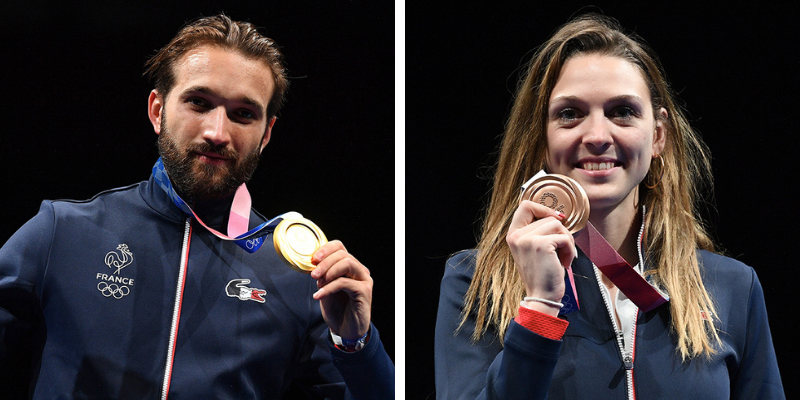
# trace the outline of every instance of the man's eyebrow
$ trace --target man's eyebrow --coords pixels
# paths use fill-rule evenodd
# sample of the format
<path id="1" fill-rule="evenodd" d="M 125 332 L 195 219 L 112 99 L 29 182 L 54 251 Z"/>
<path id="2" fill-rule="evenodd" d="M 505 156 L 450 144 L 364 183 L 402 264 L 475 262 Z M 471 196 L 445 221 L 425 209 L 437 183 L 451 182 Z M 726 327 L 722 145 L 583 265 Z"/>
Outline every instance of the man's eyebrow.
<path id="1" fill-rule="evenodd" d="M 217 97 L 223 97 L 207 86 L 194 86 L 187 89 L 183 92 L 184 95 L 197 92 Z M 245 97 L 234 99 L 237 101 L 256 107 L 261 114 L 266 114 L 266 106 L 261 104 L 259 101 L 246 96 Z"/>

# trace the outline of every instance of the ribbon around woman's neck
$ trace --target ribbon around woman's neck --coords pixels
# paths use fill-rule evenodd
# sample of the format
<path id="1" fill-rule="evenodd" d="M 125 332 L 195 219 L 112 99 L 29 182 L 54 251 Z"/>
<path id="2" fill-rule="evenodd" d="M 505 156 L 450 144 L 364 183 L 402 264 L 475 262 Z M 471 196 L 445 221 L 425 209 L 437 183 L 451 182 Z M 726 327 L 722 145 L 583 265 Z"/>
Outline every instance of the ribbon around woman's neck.
<path id="1" fill-rule="evenodd" d="M 645 312 L 649 311 L 668 301 L 668 296 L 662 294 L 625 261 L 588 220 L 589 214 L 589 206 L 588 197 L 577 181 L 562 175 L 550 174 L 542 170 L 523 184 L 520 199 L 533 201 L 564 213 L 566 217 L 561 221 L 575 238 L 575 243 L 603 274 L 607 277 L 630 299 Z M 571 265 L 566 268 L 565 278 L 566 290 L 561 302 L 563 306 L 558 314 L 563 315 L 580 309 Z"/>
<path id="2" fill-rule="evenodd" d="M 228 236 L 206 225 L 184 200 L 175 192 L 160 157 L 153 167 L 153 176 L 158 185 L 165 191 L 176 206 L 189 216 L 194 218 L 211 233 L 223 240 L 232 241 L 246 251 L 252 253 L 258 250 L 264 242 L 264 236 L 272 232 L 279 223 L 285 218 L 302 218 L 301 214 L 294 212 L 288 212 L 267 221 L 248 231 L 251 205 L 251 198 L 245 184 L 241 185 L 236 192 L 231 207 L 228 225 Z"/>
<path id="3" fill-rule="evenodd" d="M 575 243 L 603 274 L 607 277 L 635 304 L 644 312 L 648 312 L 669 301 L 668 296 L 660 292 L 643 277 L 623 258 L 617 252 L 596 229 L 590 221 L 585 228 L 575 235 Z"/>

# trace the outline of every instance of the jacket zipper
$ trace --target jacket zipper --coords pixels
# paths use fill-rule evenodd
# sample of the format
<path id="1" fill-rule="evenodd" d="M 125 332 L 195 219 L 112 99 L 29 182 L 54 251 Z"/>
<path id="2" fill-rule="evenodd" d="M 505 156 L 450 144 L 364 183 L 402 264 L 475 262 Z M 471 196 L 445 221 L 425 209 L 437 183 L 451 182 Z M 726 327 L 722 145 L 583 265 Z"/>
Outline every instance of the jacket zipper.
<path id="1" fill-rule="evenodd" d="M 631 329 L 631 342 L 630 351 L 625 351 L 624 333 L 618 325 L 614 316 L 614 311 L 611 306 L 611 302 L 607 295 L 607 291 L 602 289 L 603 284 L 599 269 L 595 265 L 594 269 L 598 285 L 602 288 L 600 291 L 614 330 L 618 347 L 623 365 L 626 371 L 627 396 L 629 400 L 634 400 L 636 397 L 633 378 L 633 372 L 635 355 L 636 329 L 638 317 L 638 308 Z M 644 265 L 642 251 L 642 242 L 644 230 L 644 221 L 640 228 L 637 243 L 637 250 L 641 269 L 644 270 Z M 644 208 L 643 210 L 643 222 L 644 220 Z"/>
<path id="2" fill-rule="evenodd" d="M 191 235 L 192 229 L 191 218 L 186 218 L 185 223 L 180 265 L 174 305 L 167 354 L 161 399 L 166 400 L 168 396 L 172 373 L 173 362 L 181 309 L 189 252 Z"/>
<path id="3" fill-rule="evenodd" d="M 601 288 L 600 291 L 614 330 L 617 344 L 621 360 L 626 371 L 626 386 L 628 399 L 632 400 L 636 398 L 633 383 L 633 376 L 635 345 L 636 317 L 632 326 L 632 332 L 631 339 L 632 343 L 630 352 L 625 350 L 624 333 L 618 325 L 606 291 Z M 602 286 L 603 284 L 599 269 L 594 267 L 597 283 Z"/>

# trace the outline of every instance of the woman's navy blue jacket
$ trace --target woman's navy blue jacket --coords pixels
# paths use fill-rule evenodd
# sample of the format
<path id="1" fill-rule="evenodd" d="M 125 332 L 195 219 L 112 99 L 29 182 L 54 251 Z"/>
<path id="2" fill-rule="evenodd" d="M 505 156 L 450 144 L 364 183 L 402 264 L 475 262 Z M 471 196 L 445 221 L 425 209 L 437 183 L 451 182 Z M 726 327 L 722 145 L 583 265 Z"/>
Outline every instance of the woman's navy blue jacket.
<path id="1" fill-rule="evenodd" d="M 714 301 L 721 323 L 718 327 L 723 346 L 711 359 L 699 357 L 683 363 L 676 349 L 675 335 L 670 332 L 671 320 L 668 303 L 638 316 L 635 335 L 632 392 L 628 387 L 625 370 L 612 324 L 593 271 L 592 263 L 582 253 L 572 264 L 581 309 L 566 315 L 569 324 L 562 341 L 546 339 L 511 321 L 502 347 L 493 331 L 488 331 L 477 344 L 470 339 L 475 326 L 471 317 L 459 331 L 464 296 L 472 279 L 475 267 L 475 251 L 462 251 L 448 261 L 442 284 L 437 320 L 435 350 L 437 399 L 627 399 L 783 399 L 784 394 L 770 333 L 762 288 L 753 269 L 735 260 L 705 251 L 698 251 L 704 283 Z M 699 309 L 696 317 L 702 317 Z"/>

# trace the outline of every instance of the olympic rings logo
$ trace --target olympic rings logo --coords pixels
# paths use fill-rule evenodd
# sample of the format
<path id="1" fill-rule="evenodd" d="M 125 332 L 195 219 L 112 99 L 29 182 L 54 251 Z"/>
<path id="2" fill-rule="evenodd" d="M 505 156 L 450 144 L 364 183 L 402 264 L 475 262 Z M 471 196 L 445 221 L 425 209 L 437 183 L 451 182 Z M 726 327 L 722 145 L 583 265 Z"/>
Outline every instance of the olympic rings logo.
<path id="1" fill-rule="evenodd" d="M 97 286 L 98 290 L 106 297 L 113 297 L 117 299 L 120 299 L 130 293 L 129 287 L 124 285 L 120 286 L 113 283 L 109 284 L 106 282 L 100 282 Z"/>
<path id="2" fill-rule="evenodd" d="M 258 237 L 260 238 L 256 238 L 252 239 L 246 241 L 246 244 L 247 248 L 251 250 L 261 245 L 262 238 Z"/>

